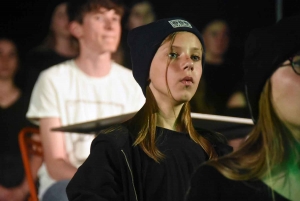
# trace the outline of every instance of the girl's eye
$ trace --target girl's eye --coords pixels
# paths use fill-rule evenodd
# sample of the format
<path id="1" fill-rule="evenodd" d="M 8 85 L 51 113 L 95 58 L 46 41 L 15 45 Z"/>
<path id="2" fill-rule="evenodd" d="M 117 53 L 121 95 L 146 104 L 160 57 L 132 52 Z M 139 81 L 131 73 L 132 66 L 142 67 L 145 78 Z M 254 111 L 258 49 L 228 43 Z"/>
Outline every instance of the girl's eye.
<path id="1" fill-rule="evenodd" d="M 170 55 L 168 55 L 170 59 L 175 59 L 179 56 L 177 55 L 179 54 L 172 52 L 170 53 L 168 54 Z"/>
<path id="2" fill-rule="evenodd" d="M 191 58 L 193 61 L 198 61 L 202 59 L 200 57 L 196 55 L 192 55 Z"/>
<path id="3" fill-rule="evenodd" d="M 97 18 L 95 19 L 100 21 L 104 19 L 103 18 L 101 15 L 98 15 L 94 18 Z"/>

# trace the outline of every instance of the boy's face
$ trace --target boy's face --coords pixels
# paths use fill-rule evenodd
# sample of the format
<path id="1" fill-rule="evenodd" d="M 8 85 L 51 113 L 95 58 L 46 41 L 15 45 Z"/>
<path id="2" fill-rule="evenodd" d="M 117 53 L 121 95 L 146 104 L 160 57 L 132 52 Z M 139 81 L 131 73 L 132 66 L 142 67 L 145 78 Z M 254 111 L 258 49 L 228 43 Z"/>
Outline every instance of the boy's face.
<path id="1" fill-rule="evenodd" d="M 79 24 L 79 33 L 77 37 L 81 44 L 86 48 L 96 52 L 100 53 L 111 52 L 109 53 L 115 52 L 118 46 L 120 40 L 121 30 L 121 16 L 116 13 L 115 10 L 108 10 L 104 8 L 100 8 L 98 11 L 87 13 L 84 16 L 82 24 Z"/>

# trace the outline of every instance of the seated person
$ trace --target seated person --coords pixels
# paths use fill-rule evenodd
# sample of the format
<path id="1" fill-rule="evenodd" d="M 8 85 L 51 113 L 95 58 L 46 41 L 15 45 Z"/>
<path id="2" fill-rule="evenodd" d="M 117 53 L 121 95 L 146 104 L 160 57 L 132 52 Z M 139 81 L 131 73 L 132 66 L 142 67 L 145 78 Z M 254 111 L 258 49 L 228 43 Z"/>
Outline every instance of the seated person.
<path id="1" fill-rule="evenodd" d="M 198 166 L 205 161 L 214 159 L 231 151 L 231 147 L 225 144 L 226 140 L 220 134 L 200 129 L 196 131 L 192 124 L 189 105 L 189 101 L 196 91 L 202 72 L 202 66 L 204 62 L 204 50 L 202 37 L 197 29 L 187 21 L 181 18 L 168 18 L 159 20 L 149 24 L 135 28 L 129 32 L 128 41 L 132 56 L 133 70 L 133 75 L 146 97 L 146 102 L 134 117 L 128 121 L 99 132 L 91 147 L 91 154 L 78 170 L 67 187 L 68 198 L 72 201 L 87 200 L 125 200 L 164 201 L 183 201 L 191 175 Z"/>
<path id="2" fill-rule="evenodd" d="M 300 194 L 300 117 L 300 27 L 296 26 L 300 20 L 300 15 L 283 19 L 274 25 L 264 28 L 253 30 L 250 34 L 246 42 L 246 49 L 244 61 L 244 66 L 247 100 L 255 126 L 253 130 L 239 150 L 217 160 L 209 162 L 201 166 L 192 177 L 191 184 L 186 201 L 211 200 L 237 200 L 276 201 L 299 200 Z"/>
<path id="3" fill-rule="evenodd" d="M 128 31 L 132 30 L 134 28 L 153 22 L 156 18 L 153 6 L 152 5 L 149 1 L 143 1 L 145 0 L 136 2 L 131 6 L 130 7 L 129 11 L 128 16 L 125 20 L 125 24 L 124 29 L 121 36 L 121 41 L 117 51 L 113 54 L 113 57 L 114 61 L 131 69 L 132 65 L 131 61 L 130 52 L 129 48 L 127 44 L 127 39 Z"/>
<path id="4" fill-rule="evenodd" d="M 29 96 L 22 92 L 15 84 L 15 76 L 18 70 L 20 64 L 17 47 L 13 40 L 8 37 L 0 37 L 0 134 L 0 201 L 23 201 L 28 197 L 29 189 L 25 175 L 20 151 L 18 141 L 18 135 L 21 129 L 27 126 L 33 126 L 26 118 L 26 112 L 28 108 Z"/>
<path id="5" fill-rule="evenodd" d="M 58 4 L 55 1 L 55 7 L 51 15 L 49 30 L 47 35 L 41 45 L 38 46 L 29 51 L 26 57 L 25 63 L 26 77 L 26 86 L 25 90 L 29 93 L 31 93 L 35 83 L 41 71 L 42 71 L 54 65 L 73 58 L 78 55 L 78 45 L 76 40 L 72 36 L 70 32 L 68 27 L 67 2 L 62 2 Z M 51 5 L 54 3 L 49 3 Z M 49 8 L 52 8 L 50 5 Z"/>
<path id="6" fill-rule="evenodd" d="M 229 98 L 235 90 L 235 89 L 242 80 L 242 68 L 234 60 L 230 60 L 228 54 L 230 43 L 230 28 L 228 23 L 224 19 L 218 18 L 208 22 L 202 30 L 203 37 L 206 49 L 206 61 L 204 66 L 203 73 L 197 92 L 191 101 L 191 108 L 192 112 L 231 116 L 229 112 L 225 113 L 228 105 L 227 104 Z"/>
<path id="7" fill-rule="evenodd" d="M 43 200 L 67 200 L 65 189 L 68 182 L 73 176 L 79 167 L 85 160 L 89 154 L 89 147 L 95 135 L 54 132 L 51 131 L 52 128 L 94 120 L 138 111 L 144 103 L 145 99 L 140 88 L 134 79 L 130 70 L 116 63 L 111 60 L 111 55 L 117 48 L 119 42 L 121 31 L 121 25 L 120 23 L 123 11 L 123 6 L 110 0 L 71 0 L 68 5 L 68 17 L 70 21 L 70 31 L 73 36 L 78 39 L 80 51 L 79 56 L 75 58 L 56 65 L 42 71 L 34 87 L 30 102 L 30 106 L 26 116 L 39 125 L 44 151 L 44 164 L 39 171 L 40 180 L 39 197 Z"/>

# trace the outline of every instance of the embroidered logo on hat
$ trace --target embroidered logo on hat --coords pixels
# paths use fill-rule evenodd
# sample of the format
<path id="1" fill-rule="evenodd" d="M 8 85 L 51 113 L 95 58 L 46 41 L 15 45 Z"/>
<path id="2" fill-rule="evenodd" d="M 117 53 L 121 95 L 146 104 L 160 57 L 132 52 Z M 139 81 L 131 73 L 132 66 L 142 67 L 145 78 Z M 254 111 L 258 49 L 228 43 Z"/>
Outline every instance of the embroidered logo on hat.
<path id="1" fill-rule="evenodd" d="M 173 28 L 184 27 L 192 28 L 191 24 L 188 22 L 184 20 L 169 20 L 171 21 L 167 21 L 172 25 Z"/>

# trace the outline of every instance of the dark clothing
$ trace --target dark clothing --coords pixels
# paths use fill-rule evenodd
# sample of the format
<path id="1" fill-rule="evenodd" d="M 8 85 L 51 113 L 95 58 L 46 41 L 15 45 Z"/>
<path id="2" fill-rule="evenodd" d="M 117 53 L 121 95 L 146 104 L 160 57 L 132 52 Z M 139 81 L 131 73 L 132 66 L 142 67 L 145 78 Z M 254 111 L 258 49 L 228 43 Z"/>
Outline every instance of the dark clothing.
<path id="1" fill-rule="evenodd" d="M 271 188 L 269 187 L 260 180 L 250 181 L 237 181 L 231 180 L 225 177 L 218 171 L 214 167 L 207 165 L 202 165 L 193 175 L 191 181 L 191 185 L 186 198 L 186 201 L 212 201 L 210 200 L 219 201 L 229 201 L 233 200 L 244 201 L 273 201 Z M 275 201 L 285 201 L 289 200 L 274 191 Z"/>
<path id="2" fill-rule="evenodd" d="M 223 115 L 228 116 L 238 117 L 245 118 L 250 118 L 251 120 L 251 117 L 249 109 L 247 106 L 243 107 L 227 108 L 226 108 L 223 113 Z M 240 92 L 245 98 L 246 101 L 245 85 L 243 80 L 242 82 L 238 83 L 234 88 L 233 93 Z"/>
<path id="3" fill-rule="evenodd" d="M 242 69 L 238 70 L 237 67 L 232 64 L 228 63 L 224 63 L 220 65 L 215 65 L 206 63 L 203 71 L 203 75 L 202 79 L 204 79 L 206 85 L 205 93 L 206 101 L 212 104 L 215 109 L 216 114 L 223 115 L 227 103 L 229 98 L 233 93 L 237 84 L 241 82 L 242 74 Z"/>
<path id="4" fill-rule="evenodd" d="M 0 170 L 0 185 L 7 187 L 13 187 L 19 185 L 23 181 L 24 177 L 24 171 L 18 141 L 18 134 L 23 127 L 32 125 L 26 118 L 26 114 L 28 107 L 29 98 L 23 95 L 22 94 L 17 101 L 7 108 L 0 108 Z"/>
<path id="5" fill-rule="evenodd" d="M 51 49 L 47 49 L 37 48 L 31 51 L 30 51 L 26 57 L 25 64 L 25 71 L 26 69 L 25 76 L 26 74 L 25 81 L 26 85 L 24 87 L 26 88 L 24 89 L 27 93 L 31 93 L 31 92 L 38 77 L 41 71 L 42 71 L 52 66 L 60 63 L 73 58 L 74 57 L 66 57 L 59 54 L 53 50 Z"/>
<path id="6" fill-rule="evenodd" d="M 201 146 L 192 141 L 187 134 L 176 132 L 161 128 L 157 128 L 157 146 L 165 155 L 165 159 L 158 164 L 153 159 L 149 158 L 139 146 L 133 146 L 134 139 L 127 127 L 123 124 L 103 131 L 95 138 L 91 146 L 91 151 L 90 155 L 84 163 L 78 170 L 70 182 L 67 188 L 67 192 L 69 200 L 95 200 L 102 201 L 106 200 L 113 201 L 134 201 L 163 200 L 182 201 L 191 175 L 198 165 L 207 160 L 207 157 Z M 219 155 L 223 155 L 231 150 L 228 145 L 223 144 L 217 141 L 212 141 Z M 213 134 L 207 132 L 202 135 L 211 136 L 207 138 L 214 138 Z"/>
<path id="7" fill-rule="evenodd" d="M 157 145 L 158 149 L 167 157 L 160 163 L 156 163 L 153 159 L 149 158 L 143 151 L 140 150 L 142 167 L 142 179 L 144 198 L 145 201 L 162 200 L 182 200 L 183 197 L 189 183 L 189 179 L 195 168 L 208 159 L 208 157 L 201 146 L 200 146 L 190 139 L 189 135 L 161 128 L 157 128 L 157 136 L 158 134 Z"/>

